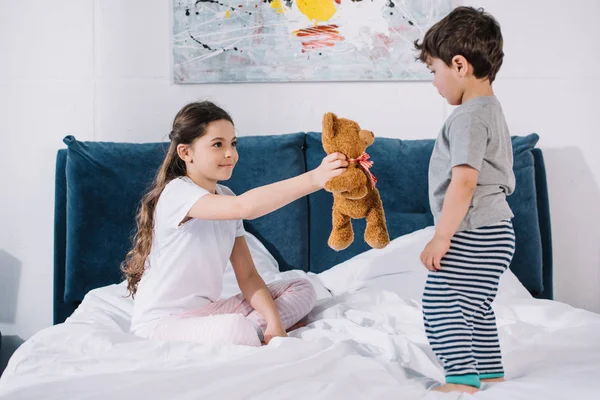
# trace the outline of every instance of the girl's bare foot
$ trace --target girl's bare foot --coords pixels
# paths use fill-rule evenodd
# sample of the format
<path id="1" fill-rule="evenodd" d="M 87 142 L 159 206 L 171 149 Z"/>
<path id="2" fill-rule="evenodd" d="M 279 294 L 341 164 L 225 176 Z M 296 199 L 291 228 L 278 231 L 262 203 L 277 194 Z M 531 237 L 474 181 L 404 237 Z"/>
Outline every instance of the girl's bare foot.
<path id="1" fill-rule="evenodd" d="M 503 377 L 498 377 L 500 378 L 485 378 L 481 379 L 481 382 L 494 383 L 499 382 L 503 382 L 505 381 Z"/>
<path id="2" fill-rule="evenodd" d="M 479 389 L 475 387 L 467 385 L 458 384 L 454 384 L 448 383 L 431 390 L 442 392 L 462 392 L 466 393 L 473 394 L 479 391 Z"/>
<path id="3" fill-rule="evenodd" d="M 294 325 L 285 331 L 288 332 L 288 333 L 294 330 L 298 329 L 307 325 L 307 323 L 303 321 L 299 321 Z"/>

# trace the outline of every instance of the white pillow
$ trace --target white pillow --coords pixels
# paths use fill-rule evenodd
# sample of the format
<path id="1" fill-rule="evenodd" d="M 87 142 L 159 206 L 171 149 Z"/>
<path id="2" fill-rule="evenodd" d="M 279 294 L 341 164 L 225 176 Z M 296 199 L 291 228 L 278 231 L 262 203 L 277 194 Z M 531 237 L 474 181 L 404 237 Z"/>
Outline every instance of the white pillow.
<path id="1" fill-rule="evenodd" d="M 313 274 L 309 274 L 300 270 L 295 270 L 280 272 L 277 261 L 257 238 L 248 232 L 246 232 L 245 237 L 253 260 L 258 273 L 267 284 L 282 280 L 295 279 L 306 279 L 311 282 L 317 294 L 317 300 L 324 298 L 332 297 L 330 292 L 324 287 L 317 275 Z M 228 262 L 224 275 L 222 299 L 234 296 L 241 292 L 234 273 L 232 265 Z"/>
<path id="2" fill-rule="evenodd" d="M 420 300 L 426 280 L 428 271 L 422 264 L 420 260 L 420 254 L 435 232 L 435 227 L 428 227 L 394 239 L 386 248 L 380 250 L 372 249 L 358 255 L 319 274 L 322 284 L 335 295 L 365 288 L 376 288 L 393 292 L 404 298 Z M 510 269 L 502 275 L 499 285 L 499 293 L 519 297 L 532 297 Z"/>

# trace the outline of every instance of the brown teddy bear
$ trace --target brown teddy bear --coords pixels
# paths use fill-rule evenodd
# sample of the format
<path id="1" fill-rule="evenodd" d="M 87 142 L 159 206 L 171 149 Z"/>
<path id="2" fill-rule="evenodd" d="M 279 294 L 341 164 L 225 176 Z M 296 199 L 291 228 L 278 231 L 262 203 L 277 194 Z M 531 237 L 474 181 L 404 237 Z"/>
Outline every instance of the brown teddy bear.
<path id="1" fill-rule="evenodd" d="M 384 248 L 390 241 L 387 229 L 382 202 L 378 191 L 375 187 L 376 180 L 369 170 L 373 163 L 368 160 L 369 156 L 365 152 L 366 148 L 374 142 L 374 134 L 370 131 L 362 130 L 356 122 L 342 118 L 338 118 L 334 113 L 326 113 L 323 118 L 322 143 L 327 154 L 338 152 L 346 155 L 349 165 L 346 171 L 340 175 L 328 181 L 325 185 L 325 189 L 333 194 L 334 200 L 332 217 L 333 221 L 333 227 L 327 244 L 334 250 L 339 251 L 348 247 L 354 241 L 354 236 L 351 219 L 366 218 L 366 228 L 363 239 L 373 248 Z"/>

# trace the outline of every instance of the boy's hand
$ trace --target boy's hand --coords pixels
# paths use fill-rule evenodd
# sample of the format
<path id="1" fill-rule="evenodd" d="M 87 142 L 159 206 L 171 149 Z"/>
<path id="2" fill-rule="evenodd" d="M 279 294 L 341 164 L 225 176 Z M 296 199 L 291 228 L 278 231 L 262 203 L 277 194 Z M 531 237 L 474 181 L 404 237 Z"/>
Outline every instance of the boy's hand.
<path id="1" fill-rule="evenodd" d="M 422 263 L 428 270 L 433 271 L 441 270 L 441 260 L 450 248 L 451 239 L 442 237 L 436 234 L 432 239 L 426 246 L 422 253 L 420 258 Z"/>
<path id="2" fill-rule="evenodd" d="M 312 178 L 315 185 L 322 189 L 327 181 L 343 173 L 348 165 L 348 161 L 346 161 L 346 156 L 340 153 L 333 153 L 323 158 L 321 165 L 312 171 Z"/>

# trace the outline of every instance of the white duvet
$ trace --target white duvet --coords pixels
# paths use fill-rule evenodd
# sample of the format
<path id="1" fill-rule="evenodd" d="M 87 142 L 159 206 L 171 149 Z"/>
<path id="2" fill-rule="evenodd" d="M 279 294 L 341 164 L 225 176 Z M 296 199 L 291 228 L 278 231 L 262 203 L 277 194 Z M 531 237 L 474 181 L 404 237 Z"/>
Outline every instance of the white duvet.
<path id="1" fill-rule="evenodd" d="M 128 333 L 132 303 L 123 297 L 124 285 L 113 285 L 91 291 L 67 322 L 42 330 L 21 346 L 13 356 L 0 381 L 0 399 L 370 399 L 471 398 L 467 395 L 435 393 L 427 390 L 444 379 L 443 371 L 429 348 L 423 329 L 419 297 L 427 273 L 418 261 L 418 254 L 433 232 L 430 228 L 395 240 L 384 250 L 366 252 L 320 275 L 308 275 L 298 271 L 277 273 L 274 261 L 258 241 L 249 236 L 250 246 L 260 273 L 267 282 L 292 277 L 304 277 L 312 281 L 319 295 L 318 305 L 308 317 L 309 325 L 291 333 L 290 338 L 276 338 L 267 346 L 256 348 L 237 346 L 212 347 L 182 342 L 155 342 L 135 337 Z M 494 305 L 497 316 L 507 382 L 485 386 L 473 397 L 485 399 L 599 399 L 596 381 L 600 372 L 600 316 L 556 302 L 533 299 L 509 271 L 502 277 L 499 295 Z M 226 279 L 224 297 L 238 291 L 230 270 Z"/>

